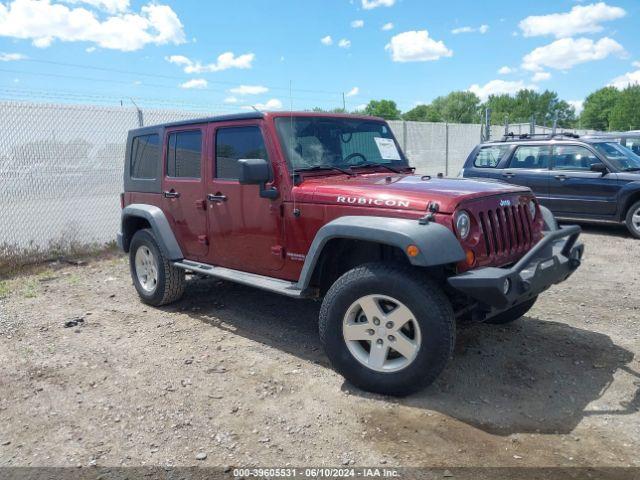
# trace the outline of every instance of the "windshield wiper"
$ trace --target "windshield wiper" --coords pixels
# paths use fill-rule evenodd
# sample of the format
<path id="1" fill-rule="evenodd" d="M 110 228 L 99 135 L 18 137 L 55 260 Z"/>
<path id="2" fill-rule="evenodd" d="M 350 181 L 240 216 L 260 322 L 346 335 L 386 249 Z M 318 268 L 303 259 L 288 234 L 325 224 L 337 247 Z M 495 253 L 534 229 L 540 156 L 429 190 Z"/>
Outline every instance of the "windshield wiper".
<path id="1" fill-rule="evenodd" d="M 386 169 L 394 173 L 398 173 L 399 174 L 403 173 L 401 170 L 397 169 L 386 164 L 381 164 L 373 162 L 368 162 L 364 163 L 358 164 L 352 166 L 356 168 L 362 167 L 366 168 L 373 167 L 381 167 Z"/>
<path id="2" fill-rule="evenodd" d="M 316 166 L 304 168 L 299 168 L 295 170 L 295 173 L 302 172 L 314 171 L 323 170 L 334 170 L 340 172 L 349 176 L 353 176 L 355 175 L 352 171 L 335 166 L 331 165 L 316 165 Z"/>

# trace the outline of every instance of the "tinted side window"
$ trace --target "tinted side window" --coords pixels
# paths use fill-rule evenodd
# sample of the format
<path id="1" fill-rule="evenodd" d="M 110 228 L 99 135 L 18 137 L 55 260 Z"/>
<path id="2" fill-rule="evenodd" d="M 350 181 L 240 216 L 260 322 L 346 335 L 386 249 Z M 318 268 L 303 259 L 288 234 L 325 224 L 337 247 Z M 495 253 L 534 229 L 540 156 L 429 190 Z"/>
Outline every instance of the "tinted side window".
<path id="1" fill-rule="evenodd" d="M 130 177 L 140 179 L 154 179 L 155 177 L 160 157 L 160 142 L 159 135 L 155 134 L 133 137 L 131 152 Z"/>
<path id="2" fill-rule="evenodd" d="M 265 146 L 261 131 L 257 126 L 249 127 L 235 127 L 218 129 L 216 135 L 216 151 L 215 174 L 216 178 L 235 180 L 239 178 L 239 159 L 263 159 L 268 160 Z"/>
<path id="3" fill-rule="evenodd" d="M 478 152 L 474 161 L 474 166 L 480 168 L 495 168 L 503 156 L 507 151 L 510 147 L 507 145 L 498 145 L 492 146 L 482 147 Z"/>
<path id="4" fill-rule="evenodd" d="M 170 134 L 167 153 L 167 176 L 181 178 L 200 178 L 201 170 L 202 135 L 200 130 L 194 131 L 177 132 Z"/>
<path id="5" fill-rule="evenodd" d="M 511 160 L 508 168 L 539 169 L 547 169 L 551 155 L 551 147 L 547 146 L 522 146 L 518 147 Z"/>
<path id="6" fill-rule="evenodd" d="M 571 145 L 559 145 L 554 147 L 553 160 L 554 158 L 554 170 L 567 170 L 578 171 L 582 170 L 589 171 L 592 164 L 601 163 L 601 161 L 591 151 L 584 147 Z"/>
<path id="7" fill-rule="evenodd" d="M 626 142 L 626 147 L 630 149 L 635 153 L 640 156 L 640 138 L 627 138 L 625 144 Z"/>

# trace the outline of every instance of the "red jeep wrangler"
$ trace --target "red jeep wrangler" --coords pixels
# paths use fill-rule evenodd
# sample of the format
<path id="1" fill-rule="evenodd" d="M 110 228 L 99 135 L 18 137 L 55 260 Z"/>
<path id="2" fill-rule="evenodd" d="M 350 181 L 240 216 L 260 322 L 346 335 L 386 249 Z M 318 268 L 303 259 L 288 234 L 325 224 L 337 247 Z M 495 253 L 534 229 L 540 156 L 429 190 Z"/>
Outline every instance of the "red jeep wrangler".
<path id="1" fill-rule="evenodd" d="M 404 396 L 429 384 L 440 374 L 453 351 L 456 319 L 505 324 L 526 314 L 542 291 L 570 276 L 580 264 L 583 246 L 576 241 L 581 231 L 576 225 L 559 229 L 551 213 L 539 205 L 529 189 L 500 183 L 415 175 L 386 122 L 382 119 L 358 116 L 299 113 L 263 113 L 255 112 L 141 128 L 129 132 L 125 165 L 119 245 L 130 254 L 131 275 L 142 302 L 157 306 L 179 300 L 185 286 L 185 272 L 205 275 L 253 286 L 294 298 L 323 298 L 319 321 L 320 338 L 334 367 L 357 387 L 381 393 Z"/>

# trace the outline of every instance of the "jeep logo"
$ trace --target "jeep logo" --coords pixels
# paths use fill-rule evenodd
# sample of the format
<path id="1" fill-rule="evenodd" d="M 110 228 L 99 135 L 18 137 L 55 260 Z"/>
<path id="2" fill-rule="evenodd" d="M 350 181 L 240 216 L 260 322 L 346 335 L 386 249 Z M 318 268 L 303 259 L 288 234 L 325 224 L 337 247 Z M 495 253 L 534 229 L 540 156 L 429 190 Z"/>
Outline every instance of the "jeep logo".
<path id="1" fill-rule="evenodd" d="M 409 208 L 410 202 L 401 200 L 387 199 L 380 199 L 360 197 L 338 196 L 336 200 L 338 204 L 339 203 L 362 205 L 386 206 L 391 207 L 402 207 Z"/>
<path id="2" fill-rule="evenodd" d="M 501 200 L 499 204 L 501 208 L 502 207 L 509 207 L 513 204 L 512 203 L 510 200 L 506 199 L 505 200 Z"/>

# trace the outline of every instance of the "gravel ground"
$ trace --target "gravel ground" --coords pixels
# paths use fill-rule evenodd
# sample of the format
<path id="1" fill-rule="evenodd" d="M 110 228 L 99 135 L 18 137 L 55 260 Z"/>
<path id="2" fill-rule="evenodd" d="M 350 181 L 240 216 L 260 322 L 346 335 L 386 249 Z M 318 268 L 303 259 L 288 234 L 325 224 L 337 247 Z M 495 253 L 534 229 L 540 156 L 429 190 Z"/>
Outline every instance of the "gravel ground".
<path id="1" fill-rule="evenodd" d="M 215 280 L 192 280 L 182 302 L 157 310 L 140 304 L 131 283 L 126 259 L 117 255 L 78 265 L 62 264 L 0 283 L 0 425 L 0 466 L 121 466 L 166 465 L 246 466 L 361 465 L 450 467 L 463 466 L 640 466 L 640 331 L 639 269 L 640 243 L 619 230 L 589 227 L 583 237 L 587 257 L 578 273 L 543 296 L 527 317 L 509 326 L 475 325 L 459 328 L 455 356 L 439 380 L 423 392 L 401 400 L 359 392 L 331 370 L 318 342 L 317 326 L 318 302 L 298 301 Z M 77 326 L 65 327 L 65 322 L 80 317 Z"/>

